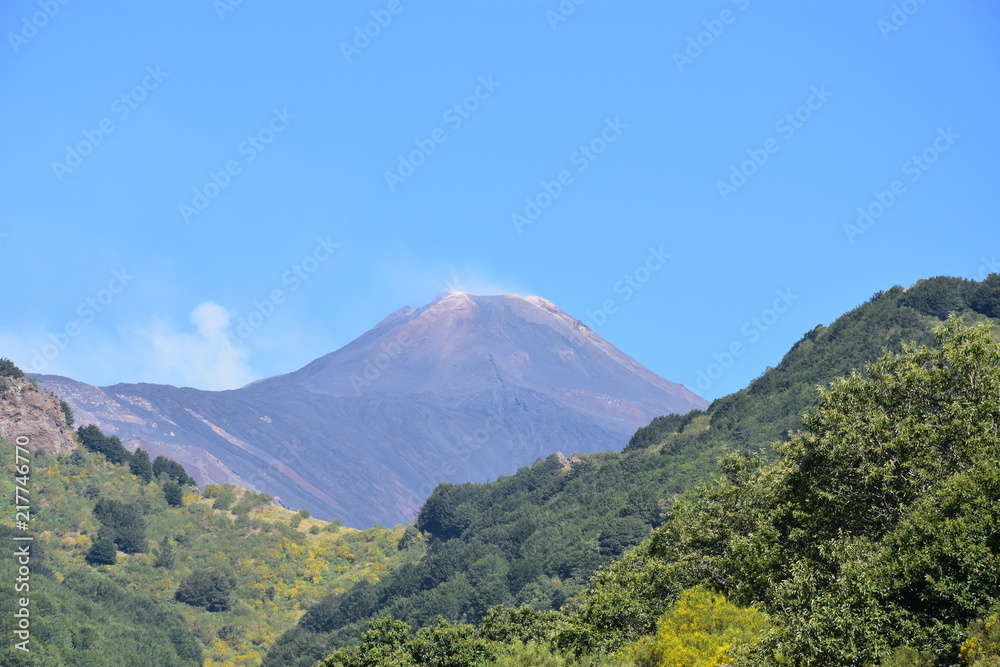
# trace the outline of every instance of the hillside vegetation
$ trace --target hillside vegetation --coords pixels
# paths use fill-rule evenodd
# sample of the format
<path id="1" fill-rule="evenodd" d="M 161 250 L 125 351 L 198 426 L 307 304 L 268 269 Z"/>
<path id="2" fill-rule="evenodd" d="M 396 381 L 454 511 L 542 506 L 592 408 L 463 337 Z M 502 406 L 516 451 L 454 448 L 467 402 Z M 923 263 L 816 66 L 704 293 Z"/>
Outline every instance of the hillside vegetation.
<path id="1" fill-rule="evenodd" d="M 148 666 L 155 665 L 256 666 L 280 633 L 293 626 L 304 610 L 327 594 L 346 592 L 359 582 L 375 582 L 408 561 L 418 559 L 425 545 L 414 539 L 401 546 L 404 528 L 353 530 L 272 505 L 269 497 L 229 486 L 212 485 L 198 491 L 178 464 L 162 458 L 152 462 L 143 453 L 129 454 L 115 437 L 107 437 L 94 427 L 80 428 L 78 437 L 88 445 L 58 456 L 39 450 L 29 455 L 31 516 L 27 532 L 15 529 L 15 445 L 0 439 L 0 505 L 3 509 L 0 536 L 10 545 L 12 535 L 32 535 L 30 591 L 16 593 L 11 585 L 0 589 L 1 608 L 14 611 L 17 596 L 30 594 L 31 633 L 30 654 L 19 651 L 6 642 L 0 649 L 0 665 Z M 17 575 L 14 558 L 0 558 L 0 577 L 11 583 Z M 16 620 L 6 611 L 0 620 L 0 633 L 12 638 Z"/>
<path id="2" fill-rule="evenodd" d="M 0 665 L 315 665 L 318 660 L 332 667 L 415 665 L 816 665 L 914 665 L 998 667 L 1000 660 L 1000 368 L 995 319 L 1000 317 L 1000 275 L 980 282 L 941 277 L 885 291 L 826 327 L 818 325 L 749 387 L 690 414 L 660 417 L 637 432 L 622 452 L 554 455 L 489 484 L 439 485 L 412 526 L 355 531 L 277 507 L 265 496 L 226 486 L 192 487 L 180 466 L 122 450 L 116 438 L 80 428 L 80 447 L 68 454 L 34 453 L 31 467 L 31 655 L 0 646 Z M 0 441 L 1 538 L 24 534 L 14 526 L 17 476 L 13 444 Z M 0 577 L 16 579 L 13 559 L 0 559 Z M 0 594 L 3 609 L 16 608 L 15 592 L 8 586 Z M 16 619 L 3 615 L 0 631 L 12 637 Z"/>
<path id="3" fill-rule="evenodd" d="M 654 631 L 660 617 L 687 586 L 703 582 L 693 574 L 666 587 L 658 578 L 644 579 L 635 584 L 650 597 L 621 599 L 599 595 L 601 584 L 640 566 L 635 562 L 653 548 L 648 540 L 617 565 L 601 572 L 586 592 L 580 588 L 596 569 L 646 538 L 651 527 L 657 536 L 677 527 L 675 496 L 707 482 L 715 474 L 731 475 L 735 459 L 729 456 L 721 469 L 717 462 L 731 452 L 751 458 L 739 465 L 748 471 L 767 465 L 783 450 L 770 447 L 804 426 L 802 414 L 825 399 L 818 388 L 851 371 L 877 359 L 885 349 L 901 353 L 904 342 L 934 343 L 934 329 L 952 309 L 973 320 L 1000 315 L 1000 277 L 994 275 L 982 283 L 948 278 L 921 281 L 909 289 L 894 288 L 877 296 L 827 327 L 816 327 L 794 346 L 777 367 L 768 370 L 744 390 L 716 401 L 706 411 L 659 418 L 636 434 L 623 453 L 553 458 L 486 485 L 440 485 L 422 509 L 416 525 L 430 541 L 426 558 L 373 586 L 358 587 L 346 595 L 328 597 L 307 612 L 297 628 L 281 638 L 264 663 L 269 665 L 308 664 L 325 651 L 358 642 L 372 618 L 391 617 L 425 632 L 446 632 L 436 622 L 438 614 L 450 624 L 489 622 L 492 605 L 528 605 L 519 623 L 538 617 L 540 623 L 600 628 L 601 642 L 561 629 L 557 645 L 580 651 L 613 651 Z M 541 613 L 556 609 L 564 610 L 553 618 Z"/>
<path id="4" fill-rule="evenodd" d="M 405 622 L 383 618 L 372 622 L 356 648 L 339 648 L 323 662 L 324 667 L 361 667 L 372 665 L 610 665 L 718 666 L 955 665 L 991 667 L 1000 663 L 1000 345 L 989 322 L 967 327 L 956 315 L 935 332 L 935 346 L 908 346 L 824 388 L 818 406 L 804 415 L 804 428 L 776 446 L 776 460 L 732 454 L 721 461 L 722 475 L 684 495 L 670 508 L 666 522 L 625 558 L 601 570 L 589 587 L 558 612 L 541 613 L 528 607 L 491 609 L 479 625 L 439 623 L 413 632 Z"/>
<path id="5" fill-rule="evenodd" d="M 670 520 L 621 561 L 602 571 L 568 611 L 569 622 L 577 626 L 553 639 L 578 651 L 613 651 L 654 629 L 659 618 L 682 590 L 694 585 L 708 586 L 740 605 L 751 605 L 769 614 L 774 625 L 737 664 L 872 665 L 895 658 L 906 664 L 949 664 L 975 664 L 961 649 L 1000 608 L 1000 348 L 989 324 L 966 328 L 956 316 L 938 331 L 935 347 L 913 346 L 833 383 L 805 418 L 805 430 L 778 444 L 775 462 L 733 454 L 722 460 L 722 476 L 688 494 L 671 508 Z"/>

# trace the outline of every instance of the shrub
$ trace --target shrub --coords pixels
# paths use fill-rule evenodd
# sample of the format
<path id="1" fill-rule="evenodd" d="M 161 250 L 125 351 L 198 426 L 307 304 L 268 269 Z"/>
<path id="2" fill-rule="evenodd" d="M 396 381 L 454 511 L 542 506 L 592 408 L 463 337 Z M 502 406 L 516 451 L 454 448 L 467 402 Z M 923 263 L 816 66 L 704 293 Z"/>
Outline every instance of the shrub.
<path id="1" fill-rule="evenodd" d="M 996 614 L 984 620 L 974 624 L 972 634 L 961 646 L 959 654 L 962 664 L 974 667 L 994 667 L 1000 664 L 1000 614 Z"/>
<path id="2" fill-rule="evenodd" d="M 603 663 L 596 658 L 587 656 L 579 657 L 553 650 L 547 644 L 532 642 L 525 644 L 518 641 L 509 649 L 509 653 L 497 659 L 493 666 L 498 667 L 587 667 L 611 663 Z"/>
<path id="3" fill-rule="evenodd" d="M 64 414 L 65 419 L 67 427 L 72 428 L 74 423 L 74 416 L 70 405 L 64 400 L 60 399 L 60 405 Z"/>
<path id="4" fill-rule="evenodd" d="M 18 367 L 8 358 L 0 358 L 0 376 L 15 378 L 23 378 L 25 373 Z"/>
<path id="5" fill-rule="evenodd" d="M 678 600 L 662 618 L 654 636 L 644 638 L 622 650 L 622 657 L 637 665 L 655 665 L 665 667 L 714 667 L 728 662 L 734 647 L 753 644 L 770 625 L 766 615 L 752 608 L 739 608 L 722 597 L 700 587 L 684 591 Z"/>
<path id="6" fill-rule="evenodd" d="M 233 489 L 232 485 L 226 484 L 221 487 L 213 505 L 213 509 L 224 511 L 230 508 L 236 500 L 236 496 Z"/>

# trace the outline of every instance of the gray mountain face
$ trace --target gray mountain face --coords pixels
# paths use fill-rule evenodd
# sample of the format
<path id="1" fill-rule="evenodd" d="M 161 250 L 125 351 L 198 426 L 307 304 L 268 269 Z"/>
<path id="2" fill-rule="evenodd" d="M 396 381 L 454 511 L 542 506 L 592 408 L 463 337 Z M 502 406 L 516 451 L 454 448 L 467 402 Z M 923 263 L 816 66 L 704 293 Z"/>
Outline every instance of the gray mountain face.
<path id="1" fill-rule="evenodd" d="M 237 390 L 216 392 L 149 384 L 122 384 L 99 388 L 56 376 L 35 376 L 42 387 L 70 402 L 79 423 L 97 423 L 105 432 L 119 435 L 131 450 L 137 447 L 181 461 L 200 483 L 233 483 L 270 493 L 292 508 L 304 507 L 322 518 L 340 517 L 350 526 L 392 525 L 412 519 L 423 501 L 439 482 L 483 481 L 510 473 L 556 451 L 588 453 L 622 448 L 635 429 L 659 415 L 706 407 L 708 403 L 684 387 L 660 378 L 543 298 L 511 296 L 477 296 L 449 291 L 422 309 L 401 308 L 353 342 L 295 372 L 259 381 Z"/>

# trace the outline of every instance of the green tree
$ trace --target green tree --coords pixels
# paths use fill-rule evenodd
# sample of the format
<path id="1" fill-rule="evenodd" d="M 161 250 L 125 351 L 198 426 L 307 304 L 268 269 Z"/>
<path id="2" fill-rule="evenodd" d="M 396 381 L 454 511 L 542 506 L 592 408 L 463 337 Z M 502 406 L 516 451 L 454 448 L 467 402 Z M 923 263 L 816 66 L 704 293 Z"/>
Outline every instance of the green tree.
<path id="1" fill-rule="evenodd" d="M 1000 318 L 1000 274 L 996 273 L 992 273 L 978 285 L 969 298 L 970 306 L 978 312 L 992 318 Z"/>
<path id="2" fill-rule="evenodd" d="M 151 483 L 153 476 L 152 465 L 148 453 L 140 448 L 134 452 L 129 462 L 130 472 L 138 477 L 145 484 Z"/>
<path id="3" fill-rule="evenodd" d="M 213 503 L 213 509 L 224 511 L 229 509 L 236 500 L 236 497 L 233 485 L 227 484 L 221 487 Z"/>
<path id="4" fill-rule="evenodd" d="M 403 550 L 420 541 L 420 534 L 414 525 L 408 525 L 396 547 L 400 550 Z"/>
<path id="5" fill-rule="evenodd" d="M 506 605 L 498 605 L 489 609 L 478 628 L 481 636 L 499 644 L 508 645 L 515 643 L 529 644 L 533 642 L 549 642 L 556 634 L 559 627 L 565 624 L 564 616 L 555 611 L 541 612 L 529 606 L 513 607 Z"/>
<path id="6" fill-rule="evenodd" d="M 443 667 L 464 667 L 483 664 L 497 657 L 498 646 L 478 636 L 474 626 L 466 624 L 452 624 L 440 617 L 436 626 L 418 629 L 415 637 L 409 644 L 409 650 L 417 665 L 433 665 Z"/>
<path id="7" fill-rule="evenodd" d="M 109 531 L 118 548 L 127 553 L 143 553 L 146 548 L 146 528 L 145 521 L 138 507 L 132 504 L 116 500 L 102 499 L 95 505 L 94 514 Z"/>
<path id="8" fill-rule="evenodd" d="M 122 444 L 120 439 L 116 436 L 107 436 L 94 424 L 78 427 L 77 433 L 83 446 L 89 451 L 97 452 L 105 455 L 113 464 L 124 465 L 130 461 L 131 456 Z"/>
<path id="9" fill-rule="evenodd" d="M 458 485 L 444 483 L 437 486 L 421 508 L 416 523 L 417 530 L 441 540 L 447 540 L 459 536 L 471 523 L 474 517 L 471 507 L 462 504 L 463 500 L 474 490 L 471 484 Z"/>
<path id="10" fill-rule="evenodd" d="M 325 659 L 322 663 L 323 667 L 394 667 L 400 665 L 411 665 L 415 663 L 408 647 L 411 637 L 411 627 L 402 621 L 385 618 L 378 618 L 370 622 L 368 629 L 362 634 L 360 647 L 339 649 Z"/>
<path id="11" fill-rule="evenodd" d="M 216 570 L 205 569 L 195 571 L 180 583 L 174 597 L 179 601 L 192 606 L 204 607 L 208 612 L 220 612 L 229 610 L 229 600 L 232 584 L 228 576 Z"/>
<path id="12" fill-rule="evenodd" d="M 650 533 L 652 527 L 640 518 L 631 516 L 616 519 L 608 523 L 601 532 L 599 539 L 600 551 L 603 556 L 616 556 L 622 553 L 632 546 L 638 543 Z"/>
<path id="13" fill-rule="evenodd" d="M 153 475 L 158 478 L 160 475 L 165 474 L 181 485 L 195 485 L 195 480 L 188 475 L 182 465 L 173 460 L 163 456 L 157 456 L 153 463 Z"/>
<path id="14" fill-rule="evenodd" d="M 117 560 L 117 549 L 111 533 L 107 528 L 102 527 L 99 531 L 98 534 L 86 556 L 86 561 L 93 565 L 114 565 Z"/>
<path id="15" fill-rule="evenodd" d="M 945 319 L 951 312 L 961 312 L 966 306 L 967 297 L 978 287 L 977 283 L 959 278 L 942 276 L 931 279 L 919 280 L 907 290 L 903 298 L 903 303 L 909 306 L 938 318 Z"/>
<path id="16" fill-rule="evenodd" d="M 163 488 L 164 496 L 167 503 L 173 507 L 179 507 L 183 505 L 183 491 L 181 486 L 176 481 L 169 479 L 164 483 Z"/>
<path id="17" fill-rule="evenodd" d="M 173 549 L 167 536 L 162 538 L 154 564 L 158 568 L 171 569 L 174 567 L 175 557 L 173 553 Z"/>
<path id="18" fill-rule="evenodd" d="M 60 405 L 63 412 L 65 420 L 67 427 L 72 428 L 74 421 L 74 416 L 70 405 L 64 400 L 60 399 Z"/>
<path id="19" fill-rule="evenodd" d="M 0 358 L 0 377 L 23 378 L 25 373 L 18 367 L 8 358 Z"/>
<path id="20" fill-rule="evenodd" d="M 207 484 L 202 490 L 202 497 L 207 498 L 205 499 L 215 498 L 221 493 L 222 487 L 218 484 Z"/>

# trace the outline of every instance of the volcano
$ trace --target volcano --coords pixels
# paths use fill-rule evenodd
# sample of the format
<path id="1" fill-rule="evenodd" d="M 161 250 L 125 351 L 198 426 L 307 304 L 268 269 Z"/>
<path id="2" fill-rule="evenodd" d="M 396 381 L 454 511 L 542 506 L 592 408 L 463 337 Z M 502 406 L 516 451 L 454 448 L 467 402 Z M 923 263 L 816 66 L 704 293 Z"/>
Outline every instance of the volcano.
<path id="1" fill-rule="evenodd" d="M 106 433 L 119 435 L 128 447 L 179 460 L 201 484 L 229 482 L 269 493 L 291 508 L 305 508 L 320 518 L 340 517 L 349 526 L 391 525 L 413 519 L 422 502 L 440 482 L 480 482 L 510 473 L 554 452 L 583 453 L 621 449 L 635 430 L 658 415 L 707 408 L 707 402 L 682 386 L 659 377 L 542 297 L 476 296 L 451 290 L 421 309 L 398 309 L 356 340 L 294 372 L 261 380 L 236 390 L 216 392 L 141 383 L 95 387 L 57 376 L 34 376 L 42 387 L 70 402 L 79 423 L 97 423 Z"/>

